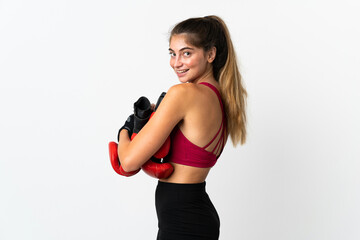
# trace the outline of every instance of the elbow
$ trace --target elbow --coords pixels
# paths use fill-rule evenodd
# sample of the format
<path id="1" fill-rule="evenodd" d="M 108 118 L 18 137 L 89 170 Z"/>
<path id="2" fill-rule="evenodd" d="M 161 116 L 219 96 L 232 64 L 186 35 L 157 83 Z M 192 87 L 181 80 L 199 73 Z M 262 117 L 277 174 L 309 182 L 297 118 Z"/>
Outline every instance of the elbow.
<path id="1" fill-rule="evenodd" d="M 118 152 L 118 159 L 122 169 L 127 172 L 129 172 L 137 170 L 142 166 L 137 165 L 135 159 L 125 151 L 120 149 L 120 147 L 119 145 Z"/>
<path id="2" fill-rule="evenodd" d="M 136 162 L 131 159 L 132 158 L 126 157 L 121 160 L 121 167 L 122 167 L 124 171 L 129 172 L 135 171 L 139 169 L 139 168 L 142 167 L 137 164 L 134 163 Z"/>

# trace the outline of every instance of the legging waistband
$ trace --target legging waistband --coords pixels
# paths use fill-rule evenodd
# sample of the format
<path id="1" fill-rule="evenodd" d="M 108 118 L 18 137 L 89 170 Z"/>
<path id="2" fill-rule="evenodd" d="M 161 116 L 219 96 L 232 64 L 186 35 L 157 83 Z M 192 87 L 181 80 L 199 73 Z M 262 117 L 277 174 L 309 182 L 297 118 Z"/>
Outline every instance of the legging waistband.
<path id="1" fill-rule="evenodd" d="M 178 183 L 173 183 L 158 181 L 158 185 L 157 188 L 162 190 L 173 191 L 205 191 L 206 183 L 206 181 L 205 181 L 201 183 Z"/>

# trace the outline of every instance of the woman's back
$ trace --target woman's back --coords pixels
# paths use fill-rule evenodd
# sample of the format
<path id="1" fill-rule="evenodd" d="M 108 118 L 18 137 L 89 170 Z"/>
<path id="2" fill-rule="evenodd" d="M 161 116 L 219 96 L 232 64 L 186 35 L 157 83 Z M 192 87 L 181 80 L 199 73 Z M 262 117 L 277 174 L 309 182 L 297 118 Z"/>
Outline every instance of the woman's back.
<path id="1" fill-rule="evenodd" d="M 173 141 L 174 154 L 170 154 L 170 159 L 175 169 L 174 173 L 170 178 L 161 180 L 161 181 L 181 183 L 197 183 L 204 182 L 211 168 L 211 165 L 215 164 L 217 157 L 221 152 L 226 140 L 223 132 L 224 128 L 224 118 L 221 100 L 215 91 L 218 91 L 218 84 L 215 80 L 209 79 L 201 83 L 192 83 L 182 84 L 181 87 L 184 88 L 183 95 L 179 101 L 184 101 L 188 103 L 185 111 L 185 115 L 183 119 L 178 125 L 173 134 L 182 135 Z M 206 161 L 214 161 L 214 163 L 209 162 L 196 162 L 199 157 Z M 176 162 L 176 155 L 180 155 Z M 187 159 L 182 159 L 185 155 Z M 178 154 L 179 150 L 182 153 Z"/>

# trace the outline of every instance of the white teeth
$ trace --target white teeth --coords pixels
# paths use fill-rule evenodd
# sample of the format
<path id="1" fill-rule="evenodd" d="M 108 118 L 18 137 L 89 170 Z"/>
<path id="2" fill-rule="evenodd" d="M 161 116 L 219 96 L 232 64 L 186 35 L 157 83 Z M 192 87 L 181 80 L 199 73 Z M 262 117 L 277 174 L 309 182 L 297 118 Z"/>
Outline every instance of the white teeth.
<path id="1" fill-rule="evenodd" d="M 177 70 L 178 73 L 183 73 L 189 70 L 187 69 L 185 70 Z"/>

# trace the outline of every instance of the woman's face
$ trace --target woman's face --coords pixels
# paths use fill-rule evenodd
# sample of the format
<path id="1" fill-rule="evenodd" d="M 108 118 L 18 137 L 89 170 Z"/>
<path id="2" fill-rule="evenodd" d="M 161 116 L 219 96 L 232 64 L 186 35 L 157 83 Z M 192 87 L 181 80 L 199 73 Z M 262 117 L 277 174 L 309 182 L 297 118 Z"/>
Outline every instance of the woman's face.
<path id="1" fill-rule="evenodd" d="M 170 64 L 173 69 L 182 83 L 189 82 L 193 82 L 195 83 L 199 80 L 207 76 L 212 73 L 211 61 L 209 61 L 209 54 L 205 54 L 204 50 L 187 43 L 187 34 L 179 34 L 177 35 L 173 35 L 170 40 L 169 52 L 171 57 L 170 58 Z"/>

